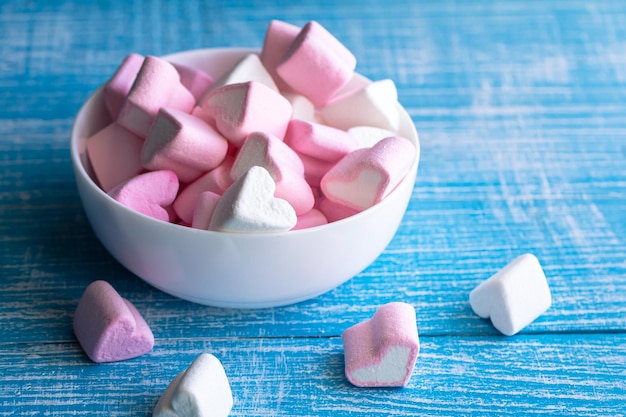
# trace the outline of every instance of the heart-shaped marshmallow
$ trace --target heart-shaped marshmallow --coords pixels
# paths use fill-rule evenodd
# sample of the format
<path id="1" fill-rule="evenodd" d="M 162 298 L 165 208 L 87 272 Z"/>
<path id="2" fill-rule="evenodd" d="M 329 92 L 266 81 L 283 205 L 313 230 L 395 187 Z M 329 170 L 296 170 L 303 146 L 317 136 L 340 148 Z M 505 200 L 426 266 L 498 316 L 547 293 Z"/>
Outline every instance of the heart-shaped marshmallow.
<path id="1" fill-rule="evenodd" d="M 334 163 L 358 147 L 358 143 L 355 137 L 346 131 L 317 123 L 296 119 L 292 119 L 289 124 L 283 141 L 295 151 L 315 158 Z"/>
<path id="2" fill-rule="evenodd" d="M 155 120 L 146 138 L 141 157 L 142 165 L 149 170 L 170 170 L 175 172 L 179 180 L 186 183 L 195 180 L 203 174 L 215 168 L 223 162 L 228 150 L 228 141 L 210 125 L 203 120 L 190 114 L 174 109 L 164 107 L 159 110 Z"/>
<path id="3" fill-rule="evenodd" d="M 269 172 L 263 167 L 253 166 L 226 190 L 215 207 L 208 230 L 231 232 L 273 232 L 286 231 L 295 226 L 297 219 L 295 211 L 287 201 L 274 197 L 275 184 Z"/>
<path id="4" fill-rule="evenodd" d="M 340 129 L 347 130 L 353 127 L 364 125 L 386 129 L 395 132 L 399 129 L 398 93 L 393 81 L 389 79 L 371 82 L 359 89 L 345 93 L 335 99 L 321 110 L 322 117 L 329 125 Z"/>
<path id="5" fill-rule="evenodd" d="M 196 103 L 196 98 L 181 84 L 179 73 L 172 64 L 160 58 L 148 55 L 144 60 L 125 101 L 118 115 L 117 120 L 121 125 L 138 135 L 145 138 L 160 108 L 165 107 L 172 107 L 190 114 Z"/>
<path id="6" fill-rule="evenodd" d="M 75 312 L 73 320 L 73 328 L 77 338 L 88 357 L 95 362 L 109 362 L 125 360 L 145 354 L 153 348 L 154 338 L 150 328 L 135 307 L 127 300 L 122 298 L 111 285 L 104 281 L 99 280 L 90 284 L 83 293 Z"/>
<path id="7" fill-rule="evenodd" d="M 505 335 L 510 336 L 516 334 L 546 311 L 552 304 L 551 294 L 545 274 L 537 258 L 531 254 L 525 254 L 512 261 L 499 271 L 470 292 L 469 300 L 474 313 L 483 318 L 490 318 L 495 328 Z"/>
<path id="8" fill-rule="evenodd" d="M 220 165 L 186 186 L 178 195 L 173 204 L 173 208 L 180 219 L 187 223 L 192 223 L 193 214 L 197 204 L 197 201 L 201 193 L 208 191 L 221 195 L 233 182 L 230 176 L 230 172 L 233 164 L 234 158 L 228 155 Z"/>
<path id="9" fill-rule="evenodd" d="M 304 26 L 289 47 L 276 69 L 279 76 L 295 91 L 307 97 L 316 107 L 321 108 L 329 102 L 333 95 L 348 83 L 353 76 L 356 65 L 356 58 L 344 45 L 321 25 L 315 21 L 311 21 Z"/>
<path id="10" fill-rule="evenodd" d="M 412 143 L 401 137 L 391 136 L 380 141 L 370 148 L 357 149 L 344 157 L 325 174 L 321 181 L 321 188 L 327 198 L 336 203 L 344 205 L 358 211 L 364 210 L 383 200 L 398 185 L 408 172 L 416 156 L 416 150 Z"/>
<path id="11" fill-rule="evenodd" d="M 103 88 L 103 98 L 106 106 L 112 119 L 116 119 L 124 103 L 129 92 L 143 63 L 144 58 L 141 54 L 134 53 L 127 55 L 117 69 L 113 76 L 106 82 Z"/>
<path id="12" fill-rule="evenodd" d="M 314 206 L 314 195 L 304 176 L 304 166 L 297 154 L 286 144 L 281 140 L 273 135 L 262 132 L 253 132 L 246 139 L 236 157 L 231 170 L 231 177 L 234 181 L 254 166 L 264 167 L 270 174 L 276 185 L 275 196 L 285 200 L 292 206 L 298 216 L 307 212 Z"/>
<path id="13" fill-rule="evenodd" d="M 202 110 L 214 121 L 217 128 L 235 147 L 239 147 L 250 133 L 257 131 L 264 131 L 280 138 L 283 137 L 292 114 L 292 107 L 288 100 L 275 90 L 257 81 L 248 82 L 226 85 L 210 92 L 201 104 Z"/>
<path id="14" fill-rule="evenodd" d="M 260 59 L 264 66 L 272 76 L 280 90 L 287 90 L 289 87 L 278 75 L 275 68 L 279 65 L 288 49 L 300 32 L 300 27 L 278 20 L 272 20 L 269 24 L 265 34 L 263 46 L 260 55 Z"/>
<path id="15" fill-rule="evenodd" d="M 153 410 L 153 417 L 226 417 L 230 413 L 233 403 L 232 393 L 228 379 L 222 364 L 214 355 L 203 353 L 196 358 L 187 369 L 176 376 L 168 386 Z"/>
<path id="16" fill-rule="evenodd" d="M 256 81 L 264 84 L 277 92 L 279 91 L 272 77 L 262 63 L 259 57 L 256 53 L 252 53 L 245 56 L 240 60 L 228 71 L 215 81 L 215 83 L 208 89 L 207 94 L 211 91 L 225 85 L 234 84 L 252 81 Z"/>
<path id="17" fill-rule="evenodd" d="M 99 131 L 87 139 L 87 149 L 88 157 L 97 179 L 102 189 L 107 192 L 122 182 L 140 174 L 144 170 L 139 160 L 144 143 L 143 139 L 114 122 Z"/>
<path id="18" fill-rule="evenodd" d="M 344 347 L 345 371 L 348 380 L 354 385 L 362 387 L 392 387 L 405 386 L 409 381 L 419 353 L 419 341 L 414 308 L 409 304 L 398 302 L 394 302 L 380 306 L 372 318 L 351 327 L 343 332 L 342 339 Z"/>
<path id="19" fill-rule="evenodd" d="M 136 176 L 120 184 L 108 192 L 111 197 L 120 203 L 138 212 L 159 220 L 170 221 L 170 214 L 166 208 L 171 205 L 176 197 L 179 186 L 179 182 L 174 172 L 166 170 L 149 172 Z"/>

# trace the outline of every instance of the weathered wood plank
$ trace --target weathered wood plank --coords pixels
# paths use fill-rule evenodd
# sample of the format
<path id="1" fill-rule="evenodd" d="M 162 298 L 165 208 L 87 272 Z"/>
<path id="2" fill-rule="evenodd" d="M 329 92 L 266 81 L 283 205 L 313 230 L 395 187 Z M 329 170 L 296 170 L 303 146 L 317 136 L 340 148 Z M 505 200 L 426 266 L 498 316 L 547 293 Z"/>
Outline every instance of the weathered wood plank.
<path id="1" fill-rule="evenodd" d="M 0 387 L 0 415 L 12 415 L 16 409 L 22 415 L 41 415 L 148 416 L 169 381 L 201 352 L 211 352 L 221 360 L 229 377 L 234 397 L 233 416 L 254 415 L 282 415 L 319 416 L 360 415 L 373 412 L 379 415 L 482 415 L 496 411 L 500 415 L 529 415 L 538 414 L 590 416 L 605 415 L 619 416 L 626 413 L 623 396 L 626 391 L 626 340 L 624 335 L 595 335 L 577 334 L 570 336 L 556 335 L 504 337 L 422 337 L 420 356 L 409 385 L 402 389 L 359 389 L 348 384 L 343 372 L 343 349 L 339 338 L 196 339 L 182 340 L 157 339 L 154 351 L 138 359 L 117 363 L 97 365 L 89 362 L 76 344 L 4 344 L 0 350 L 0 366 L 3 370 L 3 383 Z"/>

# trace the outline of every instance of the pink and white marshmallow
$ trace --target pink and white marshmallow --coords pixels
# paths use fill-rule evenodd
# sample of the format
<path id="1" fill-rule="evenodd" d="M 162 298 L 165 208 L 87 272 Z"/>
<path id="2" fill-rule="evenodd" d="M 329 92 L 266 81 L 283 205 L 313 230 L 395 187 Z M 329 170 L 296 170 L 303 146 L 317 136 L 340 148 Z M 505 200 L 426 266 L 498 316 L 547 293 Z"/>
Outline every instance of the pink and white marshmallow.
<path id="1" fill-rule="evenodd" d="M 114 74 L 105 84 L 103 88 L 103 96 L 105 104 L 113 120 L 116 119 L 129 93 L 139 71 L 144 61 L 144 57 L 136 53 L 131 53 L 124 58 Z"/>
<path id="2" fill-rule="evenodd" d="M 399 184 L 409 171 L 416 156 L 416 150 L 412 143 L 401 137 L 392 136 L 382 140 L 370 148 L 357 149 L 344 157 L 328 171 L 321 181 L 321 189 L 326 197 L 336 203 L 344 205 L 357 211 L 365 210 L 383 200 Z"/>
<path id="3" fill-rule="evenodd" d="M 189 90 L 196 100 L 196 103 L 200 101 L 206 91 L 213 85 L 214 81 L 212 77 L 204 71 L 194 67 L 178 63 L 173 63 L 173 65 L 176 69 L 179 75 L 181 84 Z"/>
<path id="4" fill-rule="evenodd" d="M 144 140 L 121 126 L 114 122 L 87 139 L 87 153 L 96 177 L 101 188 L 107 192 L 122 182 L 140 174 L 143 170 L 140 160 L 141 151 L 144 144 Z"/>
<path id="5" fill-rule="evenodd" d="M 233 183 L 230 174 L 234 160 L 231 156 L 227 156 L 220 165 L 186 186 L 178 195 L 173 204 L 173 207 L 178 217 L 186 223 L 192 224 L 193 214 L 201 194 L 208 191 L 220 195 Z"/>
<path id="6" fill-rule="evenodd" d="M 210 92 L 204 100 L 201 106 L 203 110 L 215 123 L 218 130 L 236 147 L 240 147 L 247 136 L 251 133 L 257 131 L 262 131 L 270 133 L 280 138 L 284 137 L 292 112 L 291 104 L 281 94 L 259 82 L 251 81 L 249 82 L 227 85 Z"/>
<path id="7" fill-rule="evenodd" d="M 347 93 L 336 98 L 321 110 L 321 115 L 328 125 L 341 129 L 347 130 L 353 127 L 363 125 L 377 127 L 395 132 L 399 129 L 398 93 L 393 80 L 386 79 L 369 83 L 359 89 Z"/>
<path id="8" fill-rule="evenodd" d="M 276 70 L 291 45 L 298 35 L 301 29 L 297 26 L 278 20 L 272 20 L 269 24 L 266 32 L 262 49 L 260 55 L 260 59 L 264 66 L 270 74 L 281 91 L 288 90 L 288 85 L 281 79 Z"/>
<path id="9" fill-rule="evenodd" d="M 196 98 L 181 84 L 179 73 L 172 64 L 160 58 L 152 56 L 146 56 L 125 101 L 118 115 L 117 120 L 121 125 L 138 135 L 145 138 L 160 108 L 169 107 L 190 113 L 196 104 Z"/>
<path id="10" fill-rule="evenodd" d="M 187 113 L 171 108 L 163 108 L 159 110 L 155 120 L 146 138 L 142 153 L 141 163 L 147 170 L 169 170 L 174 171 L 181 182 L 190 182 L 220 165 L 225 158 L 228 150 L 228 141 L 210 125 L 201 119 Z"/>
<path id="11" fill-rule="evenodd" d="M 220 195 L 210 191 L 205 191 L 200 194 L 197 199 L 192 218 L 191 227 L 208 231 L 213 213 L 220 199 Z"/>
<path id="12" fill-rule="evenodd" d="M 379 307 L 372 318 L 351 327 L 343 332 L 342 339 L 344 348 L 345 370 L 346 377 L 354 385 L 361 387 L 401 387 L 407 385 L 411 377 L 419 352 L 420 347 L 414 308 L 408 304 L 400 302 L 393 302 Z"/>
<path id="13" fill-rule="evenodd" d="M 257 166 L 253 166 L 227 189 L 219 200 L 212 213 L 209 230 L 227 232 L 278 232 L 287 231 L 294 227 L 297 221 L 296 212 L 288 202 L 274 196 L 275 184 L 269 172 L 264 168 Z"/>
<path id="14" fill-rule="evenodd" d="M 232 409 L 233 403 L 232 390 L 222 363 L 214 355 L 207 353 L 202 353 L 194 360 L 186 370 L 178 374 L 169 384 L 154 408 L 152 417 L 227 417 Z"/>
<path id="15" fill-rule="evenodd" d="M 358 147 L 357 140 L 352 135 L 345 131 L 317 123 L 296 119 L 292 119 L 289 123 L 284 139 L 285 143 L 294 150 L 302 154 L 326 161 L 335 162 L 354 150 Z"/>
<path id="16" fill-rule="evenodd" d="M 270 174 L 276 186 L 275 196 L 289 202 L 299 216 L 307 212 L 314 206 L 314 195 L 304 176 L 304 167 L 298 155 L 282 141 L 273 135 L 262 132 L 254 132 L 247 137 L 235 159 L 231 172 L 231 178 L 235 180 L 246 173 L 252 166 L 259 166 L 265 168 Z"/>
<path id="17" fill-rule="evenodd" d="M 144 173 L 134 177 L 120 184 L 108 192 L 111 197 L 120 203 L 137 212 L 156 219 L 168 222 L 171 220 L 169 208 L 175 199 L 179 188 L 179 181 L 174 171 L 164 170 Z"/>
<path id="18" fill-rule="evenodd" d="M 516 334 L 523 329 L 549 309 L 552 303 L 551 292 L 544 272 L 537 258 L 531 254 L 525 254 L 516 258 L 495 274 L 472 290 L 469 297 L 470 304 L 474 312 L 482 318 L 490 318 L 493 326 L 503 334 L 509 336 Z"/>
<path id="19" fill-rule="evenodd" d="M 74 332 L 82 348 L 91 360 L 99 363 L 120 361 L 140 356 L 152 350 L 154 343 L 153 333 L 148 325 L 132 303 L 121 297 L 113 287 L 105 281 L 99 280 L 90 284 L 85 290 L 74 313 L 73 324 Z"/>
<path id="20" fill-rule="evenodd" d="M 321 25 L 315 21 L 311 21 L 304 26 L 287 50 L 276 70 L 281 79 L 287 83 L 291 89 L 307 97 L 318 108 L 324 107 L 338 91 L 348 83 L 353 76 L 356 65 L 356 57 L 336 38 Z"/>
<path id="21" fill-rule="evenodd" d="M 213 90 L 226 85 L 255 81 L 263 84 L 278 92 L 279 90 L 271 75 L 263 65 L 259 57 L 256 53 L 250 53 L 237 62 L 232 68 L 225 73 L 210 87 L 209 91 Z"/>

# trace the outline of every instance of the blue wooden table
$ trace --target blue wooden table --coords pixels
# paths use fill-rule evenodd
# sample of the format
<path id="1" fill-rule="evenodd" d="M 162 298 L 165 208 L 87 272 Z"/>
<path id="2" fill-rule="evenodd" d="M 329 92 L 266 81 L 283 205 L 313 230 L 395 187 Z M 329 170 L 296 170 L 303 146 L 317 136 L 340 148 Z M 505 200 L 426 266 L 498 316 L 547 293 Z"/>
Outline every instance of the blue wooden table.
<path id="1" fill-rule="evenodd" d="M 626 3 L 615 1 L 349 1 L 289 2 L 217 1 L 0 1 L 0 415 L 148 416 L 170 380 L 203 351 L 221 359 L 231 383 L 234 399 L 233 416 L 450 415 L 626 415 Z M 121 267 L 99 244 L 82 211 L 71 167 L 68 141 L 73 118 L 84 100 L 110 76 L 126 53 L 161 55 L 188 49 L 222 46 L 260 47 L 269 19 L 280 19 L 299 25 L 317 19 L 356 55 L 358 71 L 373 79 L 391 78 L 397 83 L 400 99 L 420 131 L 422 158 L 412 199 L 398 234 L 378 260 L 353 279 L 316 299 L 281 308 L 250 310 L 219 309 L 181 301 L 154 289 Z M 415 306 L 422 348 L 410 383 L 404 389 L 360 389 L 350 385 L 343 374 L 342 330 L 371 316 L 379 305 L 400 300 Z M 119 363 L 93 364 L 83 353 L 72 331 L 72 315 L 85 286 L 97 279 L 107 280 L 139 309 L 154 332 L 156 345 L 150 354 Z M 520 334 L 507 338 L 473 313 L 468 303 L 468 292 L 515 257 L 528 251 L 542 262 L 553 294 L 553 306 Z"/>

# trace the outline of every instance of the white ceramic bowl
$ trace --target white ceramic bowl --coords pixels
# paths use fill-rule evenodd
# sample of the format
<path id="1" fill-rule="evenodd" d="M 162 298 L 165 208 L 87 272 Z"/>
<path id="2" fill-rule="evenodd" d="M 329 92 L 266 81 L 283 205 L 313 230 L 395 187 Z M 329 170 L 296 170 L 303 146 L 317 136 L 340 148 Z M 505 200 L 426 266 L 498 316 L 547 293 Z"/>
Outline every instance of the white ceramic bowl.
<path id="1" fill-rule="evenodd" d="M 255 308 L 285 305 L 308 299 L 328 291 L 350 279 L 371 264 L 387 246 L 397 230 L 411 197 L 419 161 L 419 144 L 417 132 L 408 114 L 400 106 L 401 120 L 400 134 L 413 142 L 417 150 L 416 157 L 409 173 L 397 188 L 382 202 L 352 217 L 323 226 L 288 232 L 261 234 L 242 234 L 205 231 L 159 221 L 133 211 L 118 203 L 101 190 L 92 179 L 93 174 L 85 151 L 87 138 L 110 122 L 103 103 L 101 87 L 83 105 L 76 117 L 71 136 L 71 153 L 78 190 L 88 219 L 102 244 L 122 265 L 151 285 L 173 296 L 205 305 L 236 308 Z M 227 49 L 194 50 L 166 56 L 169 61 L 190 65 L 203 69 L 216 78 L 252 49 Z M 357 75 L 355 82 L 368 82 L 365 78 Z"/>

